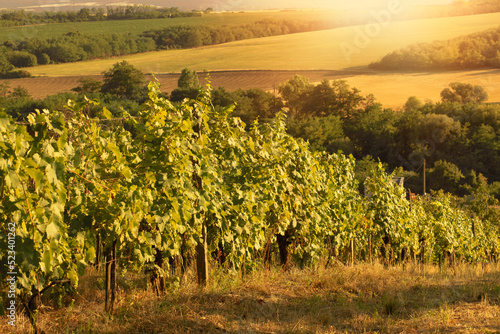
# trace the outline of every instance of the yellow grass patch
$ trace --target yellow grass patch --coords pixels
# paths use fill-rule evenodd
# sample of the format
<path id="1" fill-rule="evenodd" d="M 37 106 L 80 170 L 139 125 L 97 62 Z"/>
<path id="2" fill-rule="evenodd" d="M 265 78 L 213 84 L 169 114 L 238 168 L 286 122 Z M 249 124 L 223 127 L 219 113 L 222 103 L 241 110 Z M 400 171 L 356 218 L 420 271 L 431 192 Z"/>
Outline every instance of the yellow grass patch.
<path id="1" fill-rule="evenodd" d="M 447 88 L 451 82 L 463 82 L 484 87 L 489 96 L 488 102 L 500 102 L 500 70 L 480 70 L 478 71 L 458 71 L 435 73 L 431 72 L 421 73 L 385 73 L 377 72 L 373 74 L 367 74 L 350 77 L 346 79 L 349 84 L 361 90 L 363 95 L 373 94 L 379 102 L 386 107 L 398 108 L 404 105 L 410 96 L 415 96 L 423 102 L 429 100 L 436 102 L 441 100 L 440 93 L 443 89 Z"/>

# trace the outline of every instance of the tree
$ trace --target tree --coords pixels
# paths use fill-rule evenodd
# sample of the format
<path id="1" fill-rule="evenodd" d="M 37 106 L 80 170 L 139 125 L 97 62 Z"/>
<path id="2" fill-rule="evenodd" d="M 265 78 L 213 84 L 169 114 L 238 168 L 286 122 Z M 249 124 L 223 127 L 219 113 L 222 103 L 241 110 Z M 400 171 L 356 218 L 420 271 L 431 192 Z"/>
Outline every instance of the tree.
<path id="1" fill-rule="evenodd" d="M 197 71 L 193 70 L 189 70 L 188 68 L 184 68 L 182 71 L 180 76 L 178 80 L 178 88 L 173 90 L 170 97 L 171 101 L 175 102 L 179 102 L 186 98 L 191 99 L 196 99 L 199 93 L 200 88 L 201 88 L 199 83 Z"/>
<path id="2" fill-rule="evenodd" d="M 72 89 L 72 91 L 85 94 L 98 92 L 101 88 L 102 85 L 100 81 L 91 76 L 87 76 L 89 77 L 81 77 L 78 81 L 79 85 L 76 87 Z"/>
<path id="3" fill-rule="evenodd" d="M 178 88 L 182 89 L 186 89 L 195 88 L 197 89 L 201 87 L 200 86 L 197 73 L 194 69 L 192 71 L 187 68 L 184 68 L 181 73 L 181 75 L 178 81 Z"/>
<path id="4" fill-rule="evenodd" d="M 418 97 L 413 96 L 409 97 L 403 108 L 405 112 L 414 111 L 420 109 L 423 105 L 423 103 L 417 98 Z"/>
<path id="5" fill-rule="evenodd" d="M 30 96 L 30 95 L 27 89 L 21 86 L 17 86 L 12 92 L 10 95 L 10 97 L 15 98 L 29 98 Z"/>
<path id="6" fill-rule="evenodd" d="M 115 63 L 111 69 L 103 73 L 104 77 L 104 83 L 101 89 L 101 92 L 114 94 L 120 97 L 130 98 L 137 94 L 143 88 L 145 79 L 144 73 L 126 61 L 121 61 L 123 62 Z"/>
<path id="7" fill-rule="evenodd" d="M 434 163 L 434 168 L 430 169 L 428 173 L 428 177 L 431 188 L 435 190 L 439 190 L 441 189 L 447 192 L 455 193 L 459 190 L 460 186 L 461 180 L 465 178 L 458 166 L 450 162 L 439 160 Z"/>
<path id="8" fill-rule="evenodd" d="M 384 162 L 391 161 L 391 157 L 394 152 L 395 141 L 395 137 L 397 133 L 397 129 L 396 125 L 399 115 L 391 109 L 385 109 L 378 106 L 368 109 L 364 112 L 360 113 L 356 119 L 349 119 L 344 121 L 344 130 L 346 134 L 353 142 L 359 157 L 370 155 L 379 159 Z"/>
<path id="9" fill-rule="evenodd" d="M 196 100 L 200 92 L 198 88 L 177 88 L 172 91 L 170 95 L 170 101 L 175 102 L 180 102 L 187 98 L 187 99 Z"/>
<path id="10" fill-rule="evenodd" d="M 51 61 L 50 56 L 45 53 L 43 53 L 37 56 L 37 61 L 39 65 L 45 65 L 50 64 Z"/>
<path id="11" fill-rule="evenodd" d="M 482 86 L 456 82 L 449 84 L 450 88 L 445 88 L 441 93 L 441 97 L 443 102 L 458 102 L 463 104 L 470 103 L 482 103 L 488 99 L 488 94 Z"/>
<path id="12" fill-rule="evenodd" d="M 234 111 L 233 116 L 242 118 L 240 119 L 248 125 L 252 124 L 255 119 L 266 122 L 272 119 L 283 106 L 282 101 L 271 93 L 258 88 L 253 88 L 245 91 L 241 89 L 236 90 L 232 95 L 236 104 Z"/>
<path id="13" fill-rule="evenodd" d="M 320 84 L 316 86 L 309 92 L 301 97 L 303 100 L 303 104 L 301 109 L 302 116 L 317 116 L 321 117 L 329 115 L 337 115 L 344 119 L 351 118 L 358 112 L 358 109 L 365 100 L 365 98 L 359 94 L 360 91 L 355 88 L 351 88 L 345 80 L 336 80 L 331 83 L 325 78 Z"/>
<path id="14" fill-rule="evenodd" d="M 12 70 L 13 66 L 8 60 L 4 53 L 0 53 L 0 76 Z"/>
<path id="15" fill-rule="evenodd" d="M 349 154 L 354 152 L 354 148 L 349 138 L 346 137 L 342 128 L 343 123 L 339 116 L 330 115 L 325 117 L 310 117 L 302 119 L 292 118 L 288 119 L 287 127 L 288 133 L 292 135 L 295 139 L 299 137 L 309 142 L 310 146 L 309 146 L 312 151 L 325 151 L 331 154 L 336 153 L 340 150 L 345 154 Z"/>
<path id="16" fill-rule="evenodd" d="M 284 101 L 286 101 L 286 105 L 292 113 L 297 112 L 300 108 L 301 103 L 303 94 L 311 90 L 314 86 L 310 83 L 308 78 L 300 75 L 295 75 L 294 77 L 283 84 L 279 85 L 278 90 L 280 94 Z"/>

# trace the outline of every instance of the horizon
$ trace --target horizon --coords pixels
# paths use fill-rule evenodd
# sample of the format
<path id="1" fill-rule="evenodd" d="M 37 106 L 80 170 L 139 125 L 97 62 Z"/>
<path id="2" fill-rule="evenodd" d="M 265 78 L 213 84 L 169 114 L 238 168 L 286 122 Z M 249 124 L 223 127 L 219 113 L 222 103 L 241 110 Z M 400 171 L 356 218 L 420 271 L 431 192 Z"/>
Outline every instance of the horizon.
<path id="1" fill-rule="evenodd" d="M 121 1 L 85 0 L 4 0 L 0 8 L 6 10 L 12 9 L 39 10 L 75 10 L 86 7 L 89 8 L 94 7 L 138 5 L 150 5 L 164 7 L 177 7 L 183 10 L 203 10 L 207 8 L 212 8 L 217 11 L 256 10 L 285 9 L 330 9 L 347 10 L 385 7 L 396 2 L 405 6 L 450 5 L 454 0 L 354 0 L 347 2 L 340 0 L 312 0 L 307 2 L 296 0 L 274 0 L 270 1 L 258 0 L 174 0 L 167 1 L 163 0 L 140 0 L 136 1 L 130 0 Z"/>

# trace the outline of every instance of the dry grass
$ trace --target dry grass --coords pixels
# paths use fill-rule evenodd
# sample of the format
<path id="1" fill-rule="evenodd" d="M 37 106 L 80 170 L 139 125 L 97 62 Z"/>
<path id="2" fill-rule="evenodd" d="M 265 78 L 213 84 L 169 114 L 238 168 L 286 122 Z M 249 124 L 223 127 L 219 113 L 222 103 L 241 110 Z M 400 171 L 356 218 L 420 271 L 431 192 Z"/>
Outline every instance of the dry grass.
<path id="1" fill-rule="evenodd" d="M 403 106 L 410 96 L 415 96 L 423 102 L 429 100 L 436 102 L 441 100 L 440 94 L 442 90 L 448 87 L 451 82 L 460 82 L 483 86 L 489 96 L 488 102 L 500 103 L 500 70 L 496 69 L 484 69 L 486 70 L 466 71 L 432 72 L 416 73 L 401 73 L 379 72 L 367 73 L 346 78 L 347 81 L 350 85 L 360 89 L 363 95 L 373 94 L 380 103 L 385 107 L 398 108 Z"/>
<path id="2" fill-rule="evenodd" d="M 120 291 L 114 313 L 107 316 L 103 311 L 102 273 L 90 272 L 83 278 L 73 305 L 58 309 L 45 307 L 39 316 L 40 326 L 48 333 L 300 333 L 366 333 L 500 333 L 500 265 L 480 266 L 462 265 L 452 268 L 440 268 L 432 266 L 420 267 L 411 265 L 388 268 L 378 265 L 359 264 L 353 267 L 339 266 L 326 268 L 322 265 L 314 269 L 282 271 L 278 269 L 262 270 L 244 277 L 217 269 L 212 271 L 213 278 L 208 287 L 201 289 L 194 284 L 194 275 L 189 272 L 180 288 L 173 280 L 166 296 L 157 297 L 145 287 L 146 278 L 141 275 L 129 274 L 119 280 Z M 21 318 L 16 333 L 29 332 L 29 323 Z M 0 332 L 9 332 L 5 322 L 0 325 Z"/>

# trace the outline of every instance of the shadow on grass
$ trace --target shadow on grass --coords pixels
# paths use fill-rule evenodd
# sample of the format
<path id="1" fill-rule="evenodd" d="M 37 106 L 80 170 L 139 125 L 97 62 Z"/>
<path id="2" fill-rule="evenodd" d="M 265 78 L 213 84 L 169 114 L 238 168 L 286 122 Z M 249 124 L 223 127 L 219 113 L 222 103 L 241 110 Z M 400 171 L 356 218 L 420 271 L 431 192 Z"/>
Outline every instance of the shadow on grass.
<path id="1" fill-rule="evenodd" d="M 225 292 L 216 292 L 180 293 L 159 299 L 154 317 L 159 322 L 148 325 L 147 321 L 141 322 L 138 318 L 139 327 L 127 328 L 126 332 L 131 333 L 138 329 L 145 333 L 322 333 L 341 331 L 346 332 L 444 332 L 456 332 L 455 318 L 460 319 L 460 312 L 470 313 L 476 311 L 482 314 L 489 308 L 499 309 L 500 301 L 500 292 L 499 273 L 490 273 L 479 279 L 461 282 L 445 279 L 441 282 L 429 284 L 420 283 L 416 280 L 410 284 L 398 284 L 379 288 L 347 281 L 343 284 L 334 283 L 330 285 L 326 281 L 309 282 L 305 279 L 289 285 L 287 289 L 275 289 L 271 286 L 245 286 Z M 500 331 L 500 321 L 482 322 L 478 319 L 462 319 L 469 328 L 481 331 Z"/>
<path id="2" fill-rule="evenodd" d="M 79 301 L 70 317 L 67 308 L 45 313 L 45 328 L 57 328 L 58 333 L 333 333 L 341 332 L 358 333 L 368 332 L 389 333 L 413 332 L 418 333 L 437 332 L 441 333 L 464 332 L 500 332 L 500 272 L 497 266 L 495 270 L 457 273 L 448 268 L 442 270 L 435 268 L 430 272 L 424 273 L 415 269 L 390 268 L 386 269 L 379 265 L 360 265 L 353 267 L 341 267 L 316 270 L 308 269 L 282 273 L 278 270 L 262 273 L 241 281 L 234 277 L 224 277 L 224 271 L 220 270 L 210 287 L 203 289 L 197 288 L 192 282 L 179 288 L 174 288 L 163 297 L 156 297 L 149 291 L 144 291 L 144 275 L 129 277 L 129 282 L 120 282 L 121 293 L 112 315 L 104 315 L 101 297 Z M 98 274 L 87 279 L 89 296 L 102 294 Z"/>

